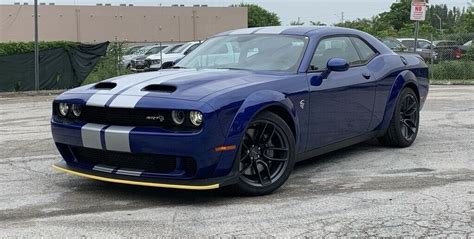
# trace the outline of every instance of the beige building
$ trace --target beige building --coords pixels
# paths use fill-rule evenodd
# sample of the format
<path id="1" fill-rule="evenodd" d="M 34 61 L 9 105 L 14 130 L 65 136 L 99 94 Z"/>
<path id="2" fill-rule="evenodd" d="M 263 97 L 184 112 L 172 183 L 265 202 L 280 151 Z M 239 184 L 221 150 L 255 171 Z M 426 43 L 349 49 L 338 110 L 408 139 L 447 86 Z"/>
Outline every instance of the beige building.
<path id="1" fill-rule="evenodd" d="M 162 42 L 201 40 L 220 32 L 228 30 L 247 27 L 247 9 L 238 7 L 218 7 L 196 6 L 192 7 L 178 6 L 161 7 L 157 6 L 73 6 L 51 5 L 39 5 L 38 9 L 39 15 L 39 37 L 41 41 L 65 40 L 90 43 L 116 40 L 134 42 Z M 0 42 L 19 41 L 34 41 L 34 10 L 32 5 L 0 5 Z"/>

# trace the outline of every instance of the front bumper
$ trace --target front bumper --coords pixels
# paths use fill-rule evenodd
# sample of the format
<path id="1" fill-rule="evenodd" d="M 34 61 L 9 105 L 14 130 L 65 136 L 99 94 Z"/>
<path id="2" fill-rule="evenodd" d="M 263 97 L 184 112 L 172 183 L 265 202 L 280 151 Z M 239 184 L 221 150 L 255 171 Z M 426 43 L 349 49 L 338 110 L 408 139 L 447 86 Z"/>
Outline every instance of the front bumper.
<path id="1" fill-rule="evenodd" d="M 74 175 L 96 180 L 114 183 L 143 186 L 178 189 L 195 190 L 210 190 L 233 184 L 237 182 L 237 177 L 233 175 L 217 178 L 185 181 L 181 180 L 162 179 L 140 178 L 130 176 L 113 174 L 81 169 L 82 168 L 71 166 L 63 161 L 53 165 L 53 168 L 61 172 L 68 173 Z"/>

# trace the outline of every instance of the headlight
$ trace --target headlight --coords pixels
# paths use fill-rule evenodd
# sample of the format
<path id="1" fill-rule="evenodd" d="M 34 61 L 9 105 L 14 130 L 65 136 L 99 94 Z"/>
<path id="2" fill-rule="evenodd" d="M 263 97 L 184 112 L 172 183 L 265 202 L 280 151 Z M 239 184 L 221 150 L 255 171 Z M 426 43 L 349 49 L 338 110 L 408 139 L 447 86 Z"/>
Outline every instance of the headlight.
<path id="1" fill-rule="evenodd" d="M 191 111 L 190 114 L 190 119 L 191 123 L 195 126 L 199 126 L 201 125 L 203 120 L 203 116 L 201 112 L 197 111 Z"/>
<path id="2" fill-rule="evenodd" d="M 80 105 L 73 104 L 72 107 L 72 112 L 75 117 L 79 117 L 81 115 L 82 111 L 82 106 Z"/>
<path id="3" fill-rule="evenodd" d="M 64 117 L 67 116 L 69 109 L 69 105 L 66 103 L 60 103 L 59 106 L 59 114 Z"/>
<path id="4" fill-rule="evenodd" d="M 175 124 L 179 125 L 183 124 L 185 119 L 185 115 L 184 111 L 177 111 L 173 110 L 171 114 L 172 115 L 172 119 Z"/>

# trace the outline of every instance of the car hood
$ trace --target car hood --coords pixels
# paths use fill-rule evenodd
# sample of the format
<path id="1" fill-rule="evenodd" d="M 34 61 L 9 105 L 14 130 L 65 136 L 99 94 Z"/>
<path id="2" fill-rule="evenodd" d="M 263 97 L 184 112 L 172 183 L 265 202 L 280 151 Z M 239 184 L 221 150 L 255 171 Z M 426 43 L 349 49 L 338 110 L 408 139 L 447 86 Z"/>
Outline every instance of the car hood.
<path id="1" fill-rule="evenodd" d="M 134 74 L 113 78 L 102 82 L 112 83 L 115 87 L 108 89 L 96 89 L 97 83 L 84 86 L 66 92 L 66 94 L 74 94 L 78 93 L 85 94 L 112 95 L 122 95 L 146 97 L 168 98 L 184 100 L 190 100 L 197 101 L 211 94 L 234 87 L 258 84 L 274 79 L 281 79 L 281 74 L 260 73 L 251 71 L 237 70 L 220 70 L 203 69 L 199 70 L 193 69 L 172 69 L 146 73 Z"/>

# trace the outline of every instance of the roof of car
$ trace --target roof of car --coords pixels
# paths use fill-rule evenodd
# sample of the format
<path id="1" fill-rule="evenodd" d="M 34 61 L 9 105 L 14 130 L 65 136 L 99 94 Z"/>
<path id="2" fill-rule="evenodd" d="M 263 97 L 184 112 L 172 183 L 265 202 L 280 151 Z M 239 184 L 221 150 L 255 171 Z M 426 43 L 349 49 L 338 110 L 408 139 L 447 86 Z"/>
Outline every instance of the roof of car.
<path id="1" fill-rule="evenodd" d="M 343 31 L 349 33 L 357 31 L 352 29 L 336 27 L 322 26 L 273 26 L 271 27 L 265 27 L 245 28 L 233 30 L 217 34 L 217 36 L 228 35 L 251 34 L 274 34 L 279 35 L 277 34 L 288 35 L 307 35 L 311 32 L 324 31 L 333 31 L 339 33 Z"/>

